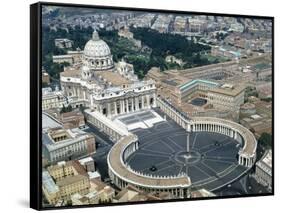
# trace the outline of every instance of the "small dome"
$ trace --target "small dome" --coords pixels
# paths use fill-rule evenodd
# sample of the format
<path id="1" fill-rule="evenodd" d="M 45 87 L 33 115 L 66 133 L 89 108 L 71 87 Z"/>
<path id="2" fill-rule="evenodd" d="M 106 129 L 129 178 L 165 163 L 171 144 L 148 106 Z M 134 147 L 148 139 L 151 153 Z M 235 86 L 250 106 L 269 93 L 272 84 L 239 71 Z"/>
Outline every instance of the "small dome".
<path id="1" fill-rule="evenodd" d="M 96 30 L 93 32 L 92 39 L 87 42 L 84 49 L 84 56 L 88 57 L 89 58 L 96 58 L 105 57 L 111 55 L 111 52 L 109 46 L 104 41 L 100 39 L 98 34 Z"/>

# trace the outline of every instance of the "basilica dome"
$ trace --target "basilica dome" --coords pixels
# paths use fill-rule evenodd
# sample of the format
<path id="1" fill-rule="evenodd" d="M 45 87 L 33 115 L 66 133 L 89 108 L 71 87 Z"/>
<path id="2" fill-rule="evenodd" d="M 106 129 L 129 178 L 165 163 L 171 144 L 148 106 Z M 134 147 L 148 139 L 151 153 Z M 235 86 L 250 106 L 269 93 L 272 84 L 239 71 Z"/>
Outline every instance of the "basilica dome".
<path id="1" fill-rule="evenodd" d="M 109 46 L 104 41 L 100 39 L 98 34 L 97 31 L 94 31 L 92 37 L 92 39 L 87 42 L 84 49 L 84 55 L 88 57 L 102 57 L 106 56 L 111 55 L 111 52 Z"/>
<path id="2" fill-rule="evenodd" d="M 104 70 L 109 69 L 113 67 L 113 62 L 111 52 L 109 47 L 106 42 L 105 42 L 101 39 L 100 39 L 97 31 L 93 31 L 92 37 L 86 44 L 83 53 L 83 62 L 85 66 L 87 66 L 92 70 Z"/>

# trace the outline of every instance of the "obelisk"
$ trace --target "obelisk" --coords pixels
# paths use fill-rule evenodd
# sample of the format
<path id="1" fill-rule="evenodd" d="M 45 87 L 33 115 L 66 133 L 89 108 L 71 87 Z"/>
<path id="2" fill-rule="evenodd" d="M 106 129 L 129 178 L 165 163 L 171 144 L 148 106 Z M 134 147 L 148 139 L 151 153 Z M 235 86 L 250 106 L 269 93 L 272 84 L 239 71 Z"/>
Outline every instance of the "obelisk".
<path id="1" fill-rule="evenodd" d="M 187 137 L 186 146 L 186 150 L 188 154 L 190 150 L 190 144 L 189 140 L 190 142 L 189 138 L 189 134 L 187 131 Z"/>

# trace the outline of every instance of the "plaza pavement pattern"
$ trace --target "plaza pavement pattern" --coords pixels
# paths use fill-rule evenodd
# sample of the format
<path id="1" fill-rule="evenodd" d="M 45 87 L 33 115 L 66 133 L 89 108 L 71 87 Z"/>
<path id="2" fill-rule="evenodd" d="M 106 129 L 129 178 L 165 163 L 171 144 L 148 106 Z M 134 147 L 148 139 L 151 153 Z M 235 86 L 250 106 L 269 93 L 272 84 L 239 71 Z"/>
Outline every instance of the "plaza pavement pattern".
<path id="1" fill-rule="evenodd" d="M 146 129 L 136 129 L 132 131 L 138 135 L 140 145 L 138 150 L 129 157 L 127 161 L 132 169 L 143 172 L 145 174 L 150 174 L 162 176 L 175 175 L 184 172 L 191 178 L 192 183 L 192 187 L 205 188 L 212 191 L 216 190 L 233 182 L 247 172 L 247 168 L 238 165 L 237 154 L 241 146 L 233 139 L 221 134 L 205 132 L 195 133 L 190 133 L 189 140 L 192 157 L 186 158 L 184 154 L 187 147 L 187 132 L 172 120 L 168 119 L 167 121 L 156 123 L 153 127 Z M 144 117 L 148 116 L 146 113 Z"/>

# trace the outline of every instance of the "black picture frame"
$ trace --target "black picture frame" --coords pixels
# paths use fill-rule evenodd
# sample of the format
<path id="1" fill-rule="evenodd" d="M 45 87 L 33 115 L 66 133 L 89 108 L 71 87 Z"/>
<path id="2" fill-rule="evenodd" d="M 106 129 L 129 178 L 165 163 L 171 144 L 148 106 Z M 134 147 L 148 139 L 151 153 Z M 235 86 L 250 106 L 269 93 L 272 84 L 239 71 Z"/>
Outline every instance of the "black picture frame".
<path id="1" fill-rule="evenodd" d="M 30 207 L 37 210 L 65 209 L 74 208 L 83 208 L 104 206 L 127 205 L 138 204 L 188 201 L 197 200 L 222 199 L 247 197 L 262 196 L 273 196 L 275 187 L 274 184 L 274 169 L 275 171 L 274 162 L 274 111 L 274 17 L 266 16 L 248 15 L 202 12 L 169 10 L 157 9 L 139 8 L 121 7 L 94 5 L 72 4 L 64 3 L 39 2 L 34 4 L 30 5 Z M 42 151 L 42 91 L 41 92 L 42 84 L 41 80 L 43 75 L 41 71 L 42 63 L 42 18 L 41 14 L 42 6 L 55 6 L 64 7 L 85 8 L 108 9 L 127 11 L 137 11 L 163 13 L 183 14 L 202 15 L 209 15 L 231 17 L 251 18 L 258 19 L 267 19 L 272 21 L 272 142 L 272 192 L 264 194 L 228 196 L 222 197 L 195 198 L 154 201 L 119 203 L 95 204 L 74 206 L 52 207 L 43 207 L 42 204 L 42 159 L 41 155 Z"/>

